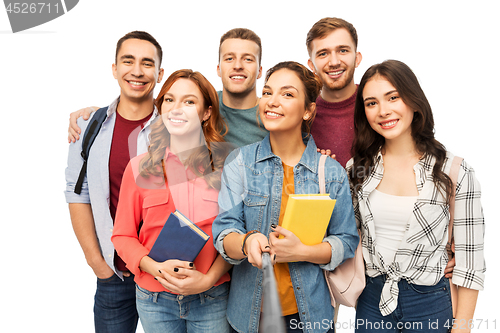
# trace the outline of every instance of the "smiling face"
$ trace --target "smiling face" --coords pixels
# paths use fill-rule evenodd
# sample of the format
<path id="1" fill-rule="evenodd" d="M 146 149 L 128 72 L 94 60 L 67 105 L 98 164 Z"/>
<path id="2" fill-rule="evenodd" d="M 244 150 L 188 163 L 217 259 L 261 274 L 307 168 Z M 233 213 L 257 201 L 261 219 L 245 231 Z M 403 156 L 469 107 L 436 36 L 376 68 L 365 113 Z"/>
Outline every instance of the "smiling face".
<path id="1" fill-rule="evenodd" d="M 218 76 L 221 77 L 224 90 L 232 94 L 237 94 L 244 95 L 252 92 L 256 87 L 256 80 L 262 76 L 262 68 L 259 64 L 259 46 L 254 41 L 235 38 L 231 38 L 225 40 L 220 47 L 220 57 L 217 69 Z"/>
<path id="2" fill-rule="evenodd" d="M 159 69 L 159 59 L 156 48 L 153 44 L 147 41 L 138 39 L 128 39 L 123 42 L 117 54 L 116 63 L 112 65 L 113 77 L 117 80 L 121 90 L 121 98 L 134 102 L 153 101 L 153 94 L 155 85 L 161 81 L 163 74 L 163 69 Z"/>
<path id="3" fill-rule="evenodd" d="M 317 73 L 324 86 L 324 90 L 338 91 L 350 86 L 354 87 L 353 77 L 355 69 L 361 61 L 361 54 L 356 51 L 356 47 L 352 38 L 348 31 L 342 27 L 333 31 L 324 38 L 317 38 L 312 41 L 311 46 L 310 58 L 308 62 L 310 68 Z"/>
<path id="4" fill-rule="evenodd" d="M 288 69 L 279 69 L 270 76 L 263 89 L 262 96 L 259 103 L 259 109 L 260 117 L 266 129 L 272 133 L 281 132 L 289 132 L 300 135 L 302 122 L 311 116 L 311 111 L 305 108 L 305 98 L 304 85 L 298 76 L 292 71 Z"/>
<path id="5" fill-rule="evenodd" d="M 211 108 L 205 108 L 204 99 L 197 85 L 189 79 L 183 78 L 179 78 L 164 95 L 163 102 L 161 106 L 162 120 L 171 136 L 180 136 L 191 135 L 197 138 L 202 134 L 201 122 L 210 118 Z"/>
<path id="6" fill-rule="evenodd" d="M 413 119 L 414 111 L 404 103 L 395 87 L 386 79 L 380 75 L 376 75 L 366 83 L 363 92 L 363 101 L 367 120 L 373 130 L 383 136 L 386 140 L 411 139 L 411 126 Z"/>

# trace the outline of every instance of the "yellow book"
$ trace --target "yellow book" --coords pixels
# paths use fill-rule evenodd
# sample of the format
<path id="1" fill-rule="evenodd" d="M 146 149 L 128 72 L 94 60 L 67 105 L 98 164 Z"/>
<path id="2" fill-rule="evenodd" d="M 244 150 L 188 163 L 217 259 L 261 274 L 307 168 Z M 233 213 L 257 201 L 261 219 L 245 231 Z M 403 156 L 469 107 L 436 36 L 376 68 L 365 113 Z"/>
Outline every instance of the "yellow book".
<path id="1" fill-rule="evenodd" d="M 305 245 L 313 245 L 321 243 L 325 235 L 336 201 L 330 198 L 328 194 L 291 194 L 289 197 L 282 223 L 282 227 L 293 232 Z"/>

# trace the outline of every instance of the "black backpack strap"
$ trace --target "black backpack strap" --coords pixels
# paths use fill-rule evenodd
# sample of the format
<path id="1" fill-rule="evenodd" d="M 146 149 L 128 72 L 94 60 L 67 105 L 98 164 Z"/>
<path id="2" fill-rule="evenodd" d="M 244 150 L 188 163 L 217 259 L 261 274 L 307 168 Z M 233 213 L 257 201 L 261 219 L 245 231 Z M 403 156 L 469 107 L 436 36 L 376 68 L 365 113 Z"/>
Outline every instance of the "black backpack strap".
<path id="1" fill-rule="evenodd" d="M 81 194 L 82 185 L 86 174 L 87 166 L 87 162 L 89 154 L 90 149 L 95 139 L 99 132 L 103 122 L 106 119 L 108 106 L 97 110 L 91 120 L 90 124 L 87 128 L 84 134 L 82 144 L 82 150 L 81 155 L 83 159 L 83 164 L 77 181 L 75 187 L 74 193 Z"/>

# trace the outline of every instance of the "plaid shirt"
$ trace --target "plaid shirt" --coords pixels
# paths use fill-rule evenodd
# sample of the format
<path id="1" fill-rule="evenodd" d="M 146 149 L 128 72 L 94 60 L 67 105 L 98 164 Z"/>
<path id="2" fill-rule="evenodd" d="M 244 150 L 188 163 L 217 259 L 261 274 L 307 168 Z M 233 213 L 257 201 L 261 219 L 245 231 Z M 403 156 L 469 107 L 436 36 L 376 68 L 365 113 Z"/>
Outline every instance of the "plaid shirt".
<path id="1" fill-rule="evenodd" d="M 367 276 L 373 277 L 384 274 L 388 277 L 383 288 L 379 306 L 381 312 L 384 316 L 393 312 L 397 306 L 399 289 L 398 282 L 403 278 L 409 283 L 421 285 L 435 285 L 442 277 L 449 258 L 445 248 L 448 239 L 449 209 L 445 198 L 434 184 L 432 174 L 435 158 L 431 156 L 425 156 L 414 167 L 417 188 L 419 195 L 414 206 L 413 212 L 406 226 L 405 234 L 392 262 L 385 262 L 377 249 L 377 242 L 373 217 L 370 206 L 369 195 L 378 185 L 382 179 L 384 171 L 382 156 L 380 152 L 376 157 L 374 167 L 361 185 L 355 189 L 351 187 L 352 193 L 357 193 L 353 197 L 354 210 L 358 227 L 362 232 L 362 244 Z M 474 175 L 474 170 L 464 161 L 459 168 L 455 201 L 455 212 L 453 228 L 456 264 L 453 273 L 452 282 L 459 286 L 479 290 L 483 290 L 485 266 L 484 255 L 484 219 L 480 199 L 481 195 L 480 186 Z M 448 152 L 443 169 L 448 175 L 454 155 Z M 352 158 L 347 165 L 348 172 L 352 172 Z"/>

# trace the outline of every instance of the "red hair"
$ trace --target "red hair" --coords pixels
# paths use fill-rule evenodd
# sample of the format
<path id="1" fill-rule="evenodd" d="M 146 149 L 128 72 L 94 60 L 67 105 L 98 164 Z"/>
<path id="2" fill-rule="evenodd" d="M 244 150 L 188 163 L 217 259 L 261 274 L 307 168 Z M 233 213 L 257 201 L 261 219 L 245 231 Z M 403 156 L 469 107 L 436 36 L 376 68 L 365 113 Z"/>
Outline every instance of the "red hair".
<path id="1" fill-rule="evenodd" d="M 218 145 L 213 143 L 224 142 L 223 136 L 227 133 L 227 127 L 219 111 L 219 99 L 216 90 L 202 74 L 188 69 L 182 69 L 176 71 L 169 76 L 163 85 L 155 102 L 155 104 L 160 114 L 162 114 L 161 106 L 165 95 L 176 81 L 181 78 L 188 79 L 195 83 L 203 96 L 204 110 L 211 108 L 211 114 L 208 120 L 202 122 L 202 130 L 207 144 L 208 150 L 204 147 L 195 150 L 186 161 L 187 165 L 191 166 L 194 172 L 201 176 L 222 168 L 225 158 L 228 154 L 222 154 L 218 151 L 225 145 Z M 165 149 L 170 146 L 170 135 L 163 122 L 162 117 L 159 117 L 152 127 L 150 135 L 150 145 L 148 149 L 148 154 L 141 160 L 140 167 L 140 172 L 141 176 L 148 177 L 149 175 L 162 176 L 161 160 L 164 159 Z M 220 185 L 220 180 L 213 182 L 207 179 L 210 186 L 216 187 Z M 217 149 L 217 153 L 213 152 Z"/>

